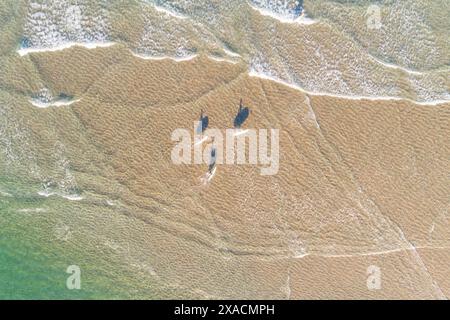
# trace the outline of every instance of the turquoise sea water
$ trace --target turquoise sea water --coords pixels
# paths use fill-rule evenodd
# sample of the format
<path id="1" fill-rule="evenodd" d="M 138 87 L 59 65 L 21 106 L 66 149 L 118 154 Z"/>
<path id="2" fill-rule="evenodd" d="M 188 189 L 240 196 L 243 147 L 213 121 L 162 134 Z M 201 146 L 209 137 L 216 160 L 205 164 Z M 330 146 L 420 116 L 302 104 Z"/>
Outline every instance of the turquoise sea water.
<path id="1" fill-rule="evenodd" d="M 59 218 L 63 212 L 67 212 L 67 217 L 80 209 L 67 200 L 62 200 L 55 197 L 46 198 L 35 195 L 23 189 L 17 188 L 15 184 L 0 177 L 0 186 L 3 194 L 0 198 L 0 299 L 108 299 L 129 298 L 136 295 L 143 297 L 151 295 L 149 291 L 141 291 L 133 280 L 135 276 L 121 269 L 121 261 L 115 261 L 114 256 L 86 242 L 67 240 L 64 228 L 58 226 L 61 222 Z M 81 270 L 81 290 L 69 290 L 66 285 L 67 278 L 71 275 L 65 271 L 71 265 L 78 265 Z"/>
<path id="2" fill-rule="evenodd" d="M 38 217 L 39 212 L 33 212 L 34 208 L 46 206 L 49 201 L 30 197 L 19 197 L 2 197 L 0 203 L 0 299 L 78 299 L 94 297 L 106 297 L 102 289 L 91 284 L 81 290 L 69 290 L 66 286 L 66 278 L 71 275 L 66 273 L 67 266 L 73 261 L 80 261 L 76 251 L 66 250 L 57 242 L 50 241 L 51 237 L 49 233 L 44 231 L 49 228 L 43 219 Z M 81 262 L 84 264 L 82 269 L 91 270 L 92 266 L 85 260 Z M 87 282 L 93 282 L 86 273 Z M 24 208 L 30 212 L 20 212 Z M 40 229 L 45 232 L 39 234 Z"/>

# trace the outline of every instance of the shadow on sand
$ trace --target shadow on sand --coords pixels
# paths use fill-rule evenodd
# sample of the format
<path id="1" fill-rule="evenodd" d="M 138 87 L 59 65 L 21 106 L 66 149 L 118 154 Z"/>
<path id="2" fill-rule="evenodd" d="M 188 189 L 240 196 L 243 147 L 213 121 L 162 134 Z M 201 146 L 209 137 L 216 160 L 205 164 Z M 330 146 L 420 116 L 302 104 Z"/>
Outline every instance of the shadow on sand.
<path id="1" fill-rule="evenodd" d="M 234 120 L 234 127 L 236 128 L 240 128 L 243 123 L 245 122 L 249 115 L 250 111 L 248 107 L 244 107 L 243 104 L 242 100 L 241 98 L 238 112 Z"/>
<path id="2" fill-rule="evenodd" d="M 201 110 L 201 113 L 199 121 L 199 126 L 197 128 L 197 134 L 200 134 L 204 132 L 207 128 L 209 124 L 209 120 L 208 116 L 205 116 L 203 112 L 203 110 Z"/>

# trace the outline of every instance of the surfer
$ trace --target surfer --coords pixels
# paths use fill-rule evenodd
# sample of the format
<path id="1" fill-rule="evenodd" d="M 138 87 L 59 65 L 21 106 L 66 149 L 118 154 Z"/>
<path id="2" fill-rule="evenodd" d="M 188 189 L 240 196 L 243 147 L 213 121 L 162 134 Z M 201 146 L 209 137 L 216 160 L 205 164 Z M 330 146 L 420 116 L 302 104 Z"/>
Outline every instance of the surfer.
<path id="1" fill-rule="evenodd" d="M 212 145 L 211 151 L 209 164 L 208 169 L 208 171 L 211 175 L 216 165 L 216 147 L 214 145 L 214 136 L 211 143 Z"/>

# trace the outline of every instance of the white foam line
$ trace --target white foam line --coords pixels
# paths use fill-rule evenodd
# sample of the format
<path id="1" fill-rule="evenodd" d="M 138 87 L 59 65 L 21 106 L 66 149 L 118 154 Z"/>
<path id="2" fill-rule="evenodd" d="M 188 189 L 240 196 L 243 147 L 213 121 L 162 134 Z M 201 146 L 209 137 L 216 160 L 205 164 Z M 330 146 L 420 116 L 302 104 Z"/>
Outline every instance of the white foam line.
<path id="1" fill-rule="evenodd" d="M 84 197 L 83 196 L 74 194 L 75 195 L 66 195 L 55 192 L 41 191 L 39 191 L 38 194 L 42 196 L 47 198 L 51 196 L 61 196 L 61 197 L 71 201 L 79 201 L 84 199 Z"/>
<path id="2" fill-rule="evenodd" d="M 49 197 L 56 194 L 56 193 L 45 191 L 40 191 L 39 190 L 38 195 L 45 197 Z"/>
<path id="3" fill-rule="evenodd" d="M 69 100 L 71 101 L 66 100 L 62 100 L 46 103 L 34 100 L 29 100 L 30 103 L 34 106 L 39 108 L 58 107 L 64 106 L 68 106 L 74 103 L 81 101 L 81 99 L 76 99 L 78 100 Z"/>
<path id="4" fill-rule="evenodd" d="M 207 57 L 215 61 L 220 62 L 224 62 L 232 64 L 237 64 L 237 61 L 230 60 L 225 58 L 222 58 L 213 56 L 209 56 Z"/>
<path id="5" fill-rule="evenodd" d="M 155 9 L 159 12 L 161 12 L 168 15 L 178 19 L 187 19 L 187 17 L 183 15 L 173 12 L 163 7 L 157 6 L 158 5 L 153 5 Z"/>
<path id="6" fill-rule="evenodd" d="M 12 197 L 12 195 L 11 194 L 0 190 L 0 195 L 6 197 Z"/>
<path id="7" fill-rule="evenodd" d="M 34 53 L 51 52 L 59 51 L 70 48 L 74 46 L 78 46 L 83 47 L 89 49 L 101 48 L 105 47 L 109 47 L 117 43 L 113 42 L 99 42 L 83 43 L 73 42 L 69 42 L 60 45 L 48 48 L 24 48 L 17 50 L 17 51 L 20 56 L 24 56 L 30 53 Z"/>
<path id="8" fill-rule="evenodd" d="M 36 208 L 32 209 L 26 208 L 28 209 L 19 209 L 18 212 L 23 213 L 39 213 L 46 212 L 47 210 L 43 208 Z"/>
<path id="9" fill-rule="evenodd" d="M 277 20 L 283 23 L 294 24 L 310 25 L 315 23 L 318 22 L 312 19 L 308 18 L 303 14 L 299 17 L 295 19 L 290 19 L 274 13 L 268 10 L 256 7 L 250 4 L 248 5 L 253 9 L 257 11 L 262 15 L 264 16 L 268 16 Z"/>
<path id="10" fill-rule="evenodd" d="M 232 57 L 241 57 L 241 55 L 230 50 L 229 49 L 223 48 L 223 51 L 228 55 Z"/>
<path id="11" fill-rule="evenodd" d="M 386 101 L 406 101 L 411 102 L 418 105 L 433 106 L 448 103 L 450 103 L 450 100 L 435 100 L 431 101 L 421 102 L 406 98 L 395 97 L 377 96 L 362 96 L 354 95 L 356 96 L 346 95 L 334 94 L 319 92 L 315 92 L 309 91 L 297 85 L 292 84 L 274 77 L 259 73 L 253 70 L 248 73 L 250 77 L 257 77 L 266 80 L 273 81 L 278 83 L 289 87 L 293 89 L 298 90 L 306 94 L 314 96 L 324 96 L 333 97 L 351 100 L 355 100 Z"/>
<path id="12" fill-rule="evenodd" d="M 71 201 L 79 201 L 84 199 L 84 197 L 79 195 L 61 195 L 62 197 Z"/>
<path id="13" fill-rule="evenodd" d="M 106 202 L 108 206 L 117 206 L 117 203 L 113 200 L 107 199 Z"/>
<path id="14" fill-rule="evenodd" d="M 171 60 L 176 62 L 180 62 L 187 61 L 195 59 L 198 55 L 196 54 L 185 57 L 178 58 L 174 57 L 166 56 L 153 56 L 138 54 L 132 51 L 132 55 L 138 58 L 146 60 Z"/>
<path id="15" fill-rule="evenodd" d="M 422 72 L 413 70 L 402 67 L 401 66 L 385 62 L 369 54 L 370 57 L 375 61 L 380 64 L 384 66 L 392 69 L 396 69 L 401 70 L 407 73 L 415 75 L 423 75 L 426 73 Z"/>
<path id="16" fill-rule="evenodd" d="M 158 61 L 169 60 L 177 62 L 183 62 L 192 60 L 198 57 L 200 55 L 196 54 L 185 57 L 178 58 L 169 56 L 154 56 L 139 54 L 135 52 L 131 51 L 132 55 L 138 58 L 146 60 L 151 60 Z M 229 59 L 211 56 L 212 55 L 208 55 L 207 57 L 212 60 L 219 62 L 224 62 L 232 64 L 237 64 L 238 62 Z"/>

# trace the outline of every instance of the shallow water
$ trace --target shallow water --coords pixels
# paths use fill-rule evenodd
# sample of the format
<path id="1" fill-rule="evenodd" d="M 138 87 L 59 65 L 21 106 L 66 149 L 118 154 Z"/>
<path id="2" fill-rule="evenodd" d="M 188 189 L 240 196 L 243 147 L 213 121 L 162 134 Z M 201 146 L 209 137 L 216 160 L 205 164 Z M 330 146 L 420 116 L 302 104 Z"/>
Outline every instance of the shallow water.
<path id="1" fill-rule="evenodd" d="M 448 1 L 379 1 L 380 26 L 373 29 L 368 20 L 370 1 L 224 1 L 76 1 L 26 1 L 22 4 L 9 0 L 0 4 L 0 11 L 16 19 L 2 19 L 0 74 L 0 298 L 301 298 L 424 298 L 450 296 L 445 263 L 449 261 L 448 174 L 450 146 Z M 241 127 L 243 133 L 250 129 L 280 129 L 280 170 L 276 176 L 260 177 L 260 167 L 223 165 L 176 166 L 171 162 L 172 131 L 184 127 L 193 132 L 200 113 L 207 116 L 209 128 Z M 379 264 L 386 268 L 386 290 L 376 293 L 365 290 L 367 265 Z M 67 270 L 72 264 L 82 268 L 82 291 L 66 289 Z M 251 112 L 239 113 L 240 98 Z M 211 143 L 205 138 L 196 144 L 205 147 Z"/>

